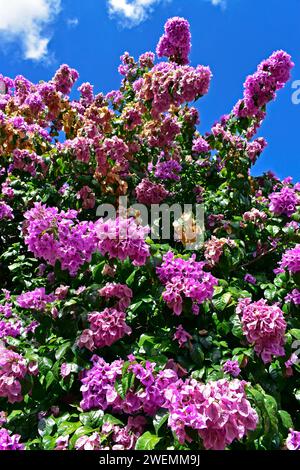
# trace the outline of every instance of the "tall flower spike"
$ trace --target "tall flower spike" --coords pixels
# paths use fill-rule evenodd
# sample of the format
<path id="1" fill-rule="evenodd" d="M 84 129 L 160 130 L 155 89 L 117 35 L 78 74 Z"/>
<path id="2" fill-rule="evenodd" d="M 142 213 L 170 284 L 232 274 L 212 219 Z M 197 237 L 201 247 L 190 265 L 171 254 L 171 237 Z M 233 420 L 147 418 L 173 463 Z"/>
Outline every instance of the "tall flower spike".
<path id="1" fill-rule="evenodd" d="M 191 40 L 190 27 L 189 23 L 185 18 L 175 17 L 168 20 L 165 25 L 165 32 L 160 39 L 158 44 L 156 50 L 158 57 L 168 57 L 173 61 L 179 64 L 185 65 L 189 63 L 189 55 L 191 47 Z"/>

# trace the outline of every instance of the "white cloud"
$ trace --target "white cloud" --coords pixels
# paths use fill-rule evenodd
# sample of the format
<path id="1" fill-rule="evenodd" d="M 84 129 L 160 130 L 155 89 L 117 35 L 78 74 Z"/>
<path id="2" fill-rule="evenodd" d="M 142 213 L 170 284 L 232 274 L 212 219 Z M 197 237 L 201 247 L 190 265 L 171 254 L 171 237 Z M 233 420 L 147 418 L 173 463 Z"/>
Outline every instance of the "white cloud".
<path id="1" fill-rule="evenodd" d="M 79 19 L 75 17 L 73 18 L 68 18 L 67 21 L 67 25 L 71 28 L 73 28 L 77 27 L 79 23 Z"/>
<path id="2" fill-rule="evenodd" d="M 226 5 L 226 0 L 210 0 L 212 5 L 215 6 L 220 6 L 224 8 Z"/>
<path id="3" fill-rule="evenodd" d="M 51 37 L 45 30 L 46 26 L 51 23 L 60 10 L 61 0 L 0 0 L 0 34 L 2 42 L 17 42 L 21 43 L 25 59 L 39 60 L 46 57 L 48 45 Z"/>
<path id="4" fill-rule="evenodd" d="M 154 6 L 163 0 L 107 0 L 108 2 L 109 11 L 110 15 L 119 17 L 123 22 L 125 19 L 125 26 L 131 26 L 136 25 L 146 20 L 148 16 L 151 12 Z"/>

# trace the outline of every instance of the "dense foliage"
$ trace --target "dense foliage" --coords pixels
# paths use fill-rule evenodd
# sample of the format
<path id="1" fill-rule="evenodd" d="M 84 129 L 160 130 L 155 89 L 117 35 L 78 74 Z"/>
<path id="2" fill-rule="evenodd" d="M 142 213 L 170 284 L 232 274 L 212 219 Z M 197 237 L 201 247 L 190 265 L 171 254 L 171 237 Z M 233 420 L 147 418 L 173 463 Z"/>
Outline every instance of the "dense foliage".
<path id="1" fill-rule="evenodd" d="M 251 177 L 249 171 L 267 144 L 263 138 L 253 139 L 266 114 L 266 107 L 288 80 L 293 64 L 288 53 L 277 51 L 259 65 L 256 72 L 245 80 L 243 98 L 204 135 L 198 133 L 199 115 L 195 107 L 187 105 L 207 94 L 212 76 L 208 66 L 189 66 L 190 32 L 186 19 L 174 18 L 168 21 L 157 47 L 157 57 L 169 59 L 155 64 L 155 55 L 149 51 L 136 60 L 125 52 L 118 72 L 123 76 L 120 90 L 95 95 L 91 84 L 82 83 L 78 100 L 68 97 L 79 73 L 63 64 L 50 82 L 31 83 L 21 75 L 12 80 L 0 75 L 0 367 L 0 449 L 225 449 L 300 449 L 300 383 L 297 351 L 300 338 L 300 184 L 293 184 L 291 178 L 280 181 L 270 172 L 260 177 Z M 205 211 L 205 243 L 191 252 L 188 234 L 181 232 L 181 238 L 153 240 L 149 228 L 140 224 L 139 210 L 132 210 L 127 217 L 119 211 L 117 218 L 99 219 L 95 210 L 102 204 L 112 204 L 118 209 L 119 196 L 126 196 L 132 204 L 203 204 Z"/>

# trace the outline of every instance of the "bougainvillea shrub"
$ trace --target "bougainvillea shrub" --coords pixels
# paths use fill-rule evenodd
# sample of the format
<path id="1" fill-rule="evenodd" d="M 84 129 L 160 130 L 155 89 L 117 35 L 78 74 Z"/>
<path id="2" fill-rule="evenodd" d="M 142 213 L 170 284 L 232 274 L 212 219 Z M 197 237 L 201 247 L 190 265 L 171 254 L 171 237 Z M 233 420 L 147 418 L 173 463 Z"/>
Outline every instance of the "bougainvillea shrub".
<path id="1" fill-rule="evenodd" d="M 50 81 L 33 84 L 21 75 L 13 79 L 1 76 L 0 123 L 0 450 L 203 449 L 300 449 L 300 231 L 300 186 L 289 177 L 281 181 L 270 172 L 258 177 L 251 176 L 251 168 L 267 145 L 262 137 L 255 138 L 272 100 L 289 79 L 293 63 L 285 51 L 275 51 L 246 79 L 242 99 L 205 134 L 199 134 L 201 97 L 207 93 L 213 76 L 208 66 L 189 64 L 191 37 L 188 21 L 174 17 L 167 22 L 155 54 L 147 51 L 136 60 L 126 52 L 121 58 L 120 73 L 122 77 L 120 89 L 96 94 L 91 83 L 84 83 L 71 93 L 79 73 L 63 64 Z M 164 204 L 169 207 L 176 203 L 202 206 L 204 218 L 203 242 L 191 249 L 189 234 L 181 230 L 181 236 L 153 237 L 149 226 L 142 223 L 140 208 Z M 116 208 L 116 217 L 106 216 L 102 209 Z M 127 197 L 128 211 L 121 210 L 120 197 Z M 174 232 L 181 223 L 174 217 Z"/>

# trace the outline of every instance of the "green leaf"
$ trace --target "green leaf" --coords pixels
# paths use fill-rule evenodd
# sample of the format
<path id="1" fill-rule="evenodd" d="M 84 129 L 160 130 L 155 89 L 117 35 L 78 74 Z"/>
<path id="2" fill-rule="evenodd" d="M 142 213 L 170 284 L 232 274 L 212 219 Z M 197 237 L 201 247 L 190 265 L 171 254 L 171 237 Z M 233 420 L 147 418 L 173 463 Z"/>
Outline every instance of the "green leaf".
<path id="1" fill-rule="evenodd" d="M 40 373 L 45 374 L 46 374 L 48 370 L 52 368 L 53 364 L 53 363 L 49 358 L 45 357 L 41 357 L 39 361 L 39 369 Z"/>
<path id="2" fill-rule="evenodd" d="M 138 438 L 135 448 L 137 450 L 153 450 L 161 439 L 161 438 L 148 432 L 147 432 Z"/>
<path id="3" fill-rule="evenodd" d="M 278 288 L 284 287 L 286 285 L 285 281 L 280 278 L 281 277 L 276 277 L 274 280 L 274 285 Z"/>
<path id="4" fill-rule="evenodd" d="M 142 300 L 143 303 L 152 303 L 153 301 L 153 297 L 151 296 L 146 296 L 148 297 L 144 297 Z"/>
<path id="5" fill-rule="evenodd" d="M 53 450 L 56 446 L 56 438 L 48 435 L 45 435 L 42 440 L 42 444 L 44 449 L 47 450 Z"/>
<path id="6" fill-rule="evenodd" d="M 85 413 L 82 413 L 79 417 L 81 423 L 85 426 L 96 428 L 101 426 L 103 422 L 104 412 L 101 410 L 98 410 L 89 412 Z"/>
<path id="7" fill-rule="evenodd" d="M 126 280 L 126 283 L 129 287 L 132 286 L 133 282 L 134 282 L 137 270 L 134 270 L 129 276 Z"/>
<path id="8" fill-rule="evenodd" d="M 213 304 L 215 308 L 219 311 L 223 311 L 231 301 L 232 297 L 231 293 L 227 292 L 228 293 L 225 293 L 221 296 L 214 299 L 213 300 Z"/>
<path id="9" fill-rule="evenodd" d="M 142 347 L 143 346 L 145 342 L 147 342 L 154 345 L 155 343 L 155 337 L 144 334 L 142 334 L 139 340 L 138 345 L 140 347 Z"/>
<path id="10" fill-rule="evenodd" d="M 272 237 L 276 237 L 276 236 L 280 231 L 280 227 L 279 227 L 275 225 L 268 225 L 267 224 L 266 229 L 272 236 Z"/>
<path id="11" fill-rule="evenodd" d="M 48 371 L 45 378 L 46 382 L 46 390 L 48 390 L 48 389 L 55 380 L 55 378 L 54 374 L 50 371 Z"/>
<path id="12" fill-rule="evenodd" d="M 224 289 L 225 288 L 221 285 L 218 285 L 214 287 L 214 296 L 216 296 L 222 293 Z"/>
<path id="13" fill-rule="evenodd" d="M 64 307 L 69 307 L 73 305 L 76 305 L 77 303 L 77 299 L 73 298 L 74 299 L 70 299 L 64 302 Z"/>
<path id="14" fill-rule="evenodd" d="M 271 301 L 275 298 L 276 294 L 276 287 L 274 285 L 270 285 L 269 288 L 264 291 L 264 296 L 267 300 Z"/>
<path id="15" fill-rule="evenodd" d="M 122 381 L 122 385 L 123 395 L 125 396 L 128 390 L 133 386 L 135 378 L 135 375 L 132 373 L 134 372 L 125 372 L 127 373 L 123 374 Z"/>
<path id="16" fill-rule="evenodd" d="M 47 418 L 43 418 L 39 420 L 38 427 L 38 431 L 39 435 L 43 437 L 43 436 L 50 435 L 55 425 L 56 424 L 54 419 L 51 417 Z"/>
<path id="17" fill-rule="evenodd" d="M 230 319 L 232 326 L 232 334 L 238 338 L 242 338 L 243 336 L 243 332 L 241 320 L 237 314 L 234 314 Z"/>
<path id="18" fill-rule="evenodd" d="M 121 380 L 117 380 L 115 383 L 114 387 L 117 393 L 122 399 L 123 401 L 125 398 L 125 393 L 123 391 L 123 387 L 122 382 Z"/>
<path id="19" fill-rule="evenodd" d="M 278 420 L 277 403 L 273 396 L 267 395 L 261 386 L 257 384 L 254 388 L 251 386 L 247 388 L 248 392 L 252 395 L 254 399 L 259 412 L 263 421 L 263 429 L 264 433 L 263 438 L 263 443 L 268 446 L 268 448 L 272 445 L 273 439 L 278 433 Z"/>
<path id="20" fill-rule="evenodd" d="M 66 421 L 70 420 L 71 417 L 75 415 L 73 415 L 71 416 L 68 412 L 64 413 L 60 416 L 57 418 L 56 419 L 56 423 L 58 427 L 61 423 L 62 423 Z"/>
<path id="21" fill-rule="evenodd" d="M 101 282 L 103 278 L 102 272 L 103 270 L 104 264 L 105 266 L 105 261 L 103 261 L 101 262 L 92 268 L 92 276 L 94 281 L 97 282 Z"/>
<path id="22" fill-rule="evenodd" d="M 115 425 L 119 425 L 124 426 L 124 423 L 119 419 L 114 416 L 109 414 L 105 414 L 103 417 L 103 423 L 109 423 Z"/>
<path id="23" fill-rule="evenodd" d="M 291 417 L 289 413 L 284 410 L 279 410 L 278 413 L 281 419 L 282 424 L 286 429 L 293 428 L 293 422 Z"/>
<path id="24" fill-rule="evenodd" d="M 273 396 L 267 395 L 266 394 L 264 402 L 267 415 L 269 420 L 270 430 L 273 430 L 273 432 L 277 432 L 278 428 L 277 407 L 277 403 Z"/>
<path id="25" fill-rule="evenodd" d="M 71 348 L 71 342 L 65 342 L 59 347 L 55 354 L 56 361 L 57 360 L 59 360 L 64 357 L 66 352 Z"/>
<path id="26" fill-rule="evenodd" d="M 64 436 L 72 434 L 81 426 L 81 422 L 71 422 L 65 421 L 60 424 L 57 431 L 60 436 Z"/>
<path id="27" fill-rule="evenodd" d="M 162 426 L 167 422 L 169 415 L 168 411 L 164 410 L 160 410 L 155 416 L 153 420 L 153 425 L 156 432 L 157 435 L 159 431 Z"/>
<path id="28" fill-rule="evenodd" d="M 200 344 L 199 343 L 195 343 L 197 344 L 194 344 L 190 353 L 190 355 L 192 359 L 197 366 L 201 366 L 205 358 L 203 350 Z"/>
<path id="29" fill-rule="evenodd" d="M 293 329 L 289 330 L 289 332 L 295 339 L 300 340 L 300 329 Z"/>
<path id="30" fill-rule="evenodd" d="M 138 301 L 130 305 L 129 309 L 132 313 L 136 311 L 143 303 L 142 299 L 141 301 Z"/>

